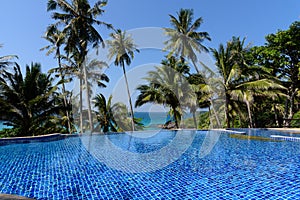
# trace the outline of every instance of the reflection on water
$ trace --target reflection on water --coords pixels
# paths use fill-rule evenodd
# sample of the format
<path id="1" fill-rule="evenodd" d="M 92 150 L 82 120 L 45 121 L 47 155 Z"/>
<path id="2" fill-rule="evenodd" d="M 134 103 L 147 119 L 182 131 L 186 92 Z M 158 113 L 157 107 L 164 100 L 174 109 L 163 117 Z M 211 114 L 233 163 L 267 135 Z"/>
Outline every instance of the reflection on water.
<path id="1" fill-rule="evenodd" d="M 195 137 L 196 131 L 186 131 L 180 130 L 178 131 L 162 131 L 148 138 L 134 137 L 135 136 L 130 134 L 124 135 L 97 135 L 81 136 L 82 142 L 89 152 L 100 161 L 111 168 L 131 173 L 135 173 L 155 171 L 162 168 L 179 159 L 182 155 L 191 145 Z"/>

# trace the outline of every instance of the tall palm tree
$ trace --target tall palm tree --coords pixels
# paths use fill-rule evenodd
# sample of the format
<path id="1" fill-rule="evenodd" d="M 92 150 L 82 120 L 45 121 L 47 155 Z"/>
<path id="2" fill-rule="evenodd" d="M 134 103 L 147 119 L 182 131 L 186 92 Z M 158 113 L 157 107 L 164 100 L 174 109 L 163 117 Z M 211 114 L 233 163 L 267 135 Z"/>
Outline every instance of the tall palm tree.
<path id="1" fill-rule="evenodd" d="M 110 59 L 114 58 L 114 64 L 117 66 L 121 66 L 123 71 L 123 75 L 124 75 L 127 92 L 130 109 L 131 117 L 132 131 L 134 131 L 134 116 L 131 98 L 130 95 L 129 87 L 126 73 L 125 64 L 129 66 L 131 63 L 131 61 L 134 57 L 134 51 L 139 52 L 136 45 L 135 45 L 133 40 L 131 36 L 126 34 L 126 31 L 122 32 L 119 28 L 116 32 L 111 34 L 112 40 L 107 41 L 107 43 L 109 47 L 109 53 L 108 58 Z"/>
<path id="2" fill-rule="evenodd" d="M 50 44 L 42 48 L 41 50 L 48 50 L 46 54 L 47 55 L 49 55 L 54 52 L 57 59 L 58 65 L 58 69 L 61 80 L 62 88 L 63 103 L 65 108 L 65 113 L 67 118 L 68 132 L 72 131 L 71 130 L 71 124 L 70 113 L 69 113 L 67 97 L 66 96 L 67 94 L 65 86 L 65 81 L 66 83 L 65 77 L 62 66 L 61 59 L 62 57 L 60 49 L 63 44 L 64 44 L 65 40 L 65 35 L 59 30 L 58 30 L 56 26 L 52 25 L 50 25 L 47 29 L 47 30 L 44 37 L 46 40 L 50 42 Z"/>
<path id="3" fill-rule="evenodd" d="M 191 60 L 197 72 L 199 73 L 199 70 L 196 64 L 198 60 L 196 53 L 204 52 L 208 52 L 208 50 L 202 43 L 206 40 L 211 40 L 207 32 L 201 32 L 197 31 L 200 27 L 203 22 L 203 18 L 197 18 L 193 23 L 194 13 L 192 9 L 181 9 L 177 14 L 178 19 L 174 15 L 170 15 L 170 22 L 173 28 L 165 28 L 165 33 L 170 39 L 165 42 L 165 50 L 170 50 L 170 55 L 176 54 L 183 58 L 187 58 Z"/>
<path id="4" fill-rule="evenodd" d="M 14 136 L 25 136 L 52 133 L 58 131 L 65 132 L 63 128 L 58 126 L 59 122 L 59 118 L 58 115 L 61 108 L 57 102 L 59 100 L 56 93 L 57 87 L 52 85 L 53 79 L 48 75 L 42 73 L 40 64 L 32 64 L 30 67 L 26 65 L 26 74 L 24 77 L 18 64 L 14 68 L 12 73 L 7 70 L 4 70 L 0 77 L 0 102 L 1 120 L 5 120 L 8 126 L 13 126 L 11 133 Z"/>
<path id="5" fill-rule="evenodd" d="M 227 49 L 223 44 L 220 44 L 218 50 L 214 49 L 212 49 L 212 52 L 214 57 L 216 61 L 216 65 L 220 74 L 220 75 L 222 78 L 222 83 L 224 87 L 225 95 L 225 110 L 226 118 L 225 116 L 227 127 L 228 129 L 230 126 L 229 107 L 230 100 L 229 89 L 231 78 L 230 80 L 229 75 L 229 74 L 234 72 L 234 69 L 230 59 L 230 50 L 229 46 Z"/>
<path id="6" fill-rule="evenodd" d="M 97 17 L 102 15 L 105 11 L 101 8 L 107 4 L 107 1 L 97 1 L 92 8 L 87 0 L 72 0 L 69 4 L 69 1 L 65 0 L 48 0 L 47 10 L 50 11 L 59 10 L 63 13 L 53 12 L 52 17 L 53 19 L 57 20 L 56 26 L 63 25 L 64 27 L 62 31 L 65 35 L 66 40 L 64 49 L 68 55 L 72 55 L 78 66 L 82 69 L 84 76 L 84 82 L 87 83 L 88 79 L 87 71 L 84 65 L 84 62 L 88 53 L 88 49 L 90 46 L 94 48 L 100 45 L 104 46 L 104 41 L 99 32 L 95 29 L 94 25 L 104 25 L 108 28 L 113 28 L 110 24 L 97 20 Z M 91 107 L 89 90 L 87 87 L 86 94 L 87 101 L 88 107 L 88 113 L 90 130 L 93 131 L 93 124 Z"/>

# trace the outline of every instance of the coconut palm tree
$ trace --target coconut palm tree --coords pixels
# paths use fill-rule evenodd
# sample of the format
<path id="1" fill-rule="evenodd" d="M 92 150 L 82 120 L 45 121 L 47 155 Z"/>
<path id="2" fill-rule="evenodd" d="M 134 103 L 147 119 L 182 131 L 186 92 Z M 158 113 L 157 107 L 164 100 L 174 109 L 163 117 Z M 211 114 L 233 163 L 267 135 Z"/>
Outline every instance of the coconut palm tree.
<path id="1" fill-rule="evenodd" d="M 143 105 L 147 103 L 155 103 L 164 105 L 170 107 L 170 114 L 173 118 L 175 123 L 176 128 L 180 127 L 181 118 L 183 113 L 183 108 L 187 106 L 188 99 L 194 99 L 195 95 L 190 85 L 183 75 L 171 67 L 167 65 L 163 65 L 159 67 L 155 67 L 155 70 L 148 72 L 148 76 L 144 79 L 149 83 L 147 84 L 141 85 L 137 88 L 140 92 L 135 103 L 135 106 L 138 107 Z"/>
<path id="2" fill-rule="evenodd" d="M 285 88 L 279 84 L 275 80 L 271 79 L 270 80 L 271 76 L 263 68 L 255 66 L 249 66 L 247 63 L 246 55 L 249 50 L 248 46 L 244 47 L 245 38 L 241 41 L 239 37 L 233 37 L 227 44 L 225 48 L 221 43 L 218 50 L 212 48 L 212 52 L 215 59 L 217 68 L 222 79 L 222 84 L 224 88 L 225 96 L 225 104 L 226 122 L 228 129 L 230 126 L 230 112 L 229 107 L 234 108 L 233 101 L 236 100 L 245 102 L 247 109 L 249 120 L 249 127 L 253 126 L 252 116 L 250 107 L 253 102 L 253 96 L 257 95 L 261 95 L 272 96 L 279 91 L 271 92 L 272 88 L 273 89 L 281 90 Z"/>
<path id="3" fill-rule="evenodd" d="M 169 50 L 171 55 L 175 54 L 180 56 L 183 58 L 188 58 L 193 64 L 197 72 L 199 73 L 199 70 L 196 64 L 198 60 L 196 53 L 204 52 L 208 52 L 208 50 L 202 43 L 206 40 L 211 40 L 207 32 L 201 32 L 197 31 L 200 27 L 203 22 L 203 18 L 197 18 L 193 23 L 194 13 L 192 9 L 181 9 L 177 14 L 177 19 L 174 15 L 170 15 L 170 22 L 173 28 L 164 28 L 165 33 L 170 39 L 165 42 L 165 50 Z"/>
<path id="4" fill-rule="evenodd" d="M 111 94 L 107 101 L 103 94 L 98 94 L 94 99 L 95 103 L 95 105 L 98 109 L 97 116 L 97 121 L 98 119 L 100 129 L 104 132 L 121 132 L 126 131 L 131 129 L 131 118 L 128 117 L 128 110 L 125 104 L 120 103 L 120 102 L 112 104 L 112 96 Z M 135 124 L 135 129 L 138 130 L 142 130 L 143 127 L 139 119 L 135 118 L 134 120 Z"/>
<path id="5" fill-rule="evenodd" d="M 117 132 L 118 126 L 117 128 L 117 124 L 114 118 L 114 114 L 112 106 L 112 94 L 109 98 L 107 102 L 106 99 L 103 94 L 99 94 L 94 98 L 95 104 L 95 105 L 98 109 L 97 114 L 96 112 L 97 120 L 98 120 L 101 131 L 105 133 L 106 132 Z"/>
<path id="6" fill-rule="evenodd" d="M 0 56 L 0 69 L 8 66 L 9 65 L 15 63 L 10 61 L 10 60 L 17 58 L 19 58 L 15 55 L 7 55 L 5 56 Z M 0 44 L 0 48 L 1 48 L 4 46 Z"/>
<path id="7" fill-rule="evenodd" d="M 117 66 L 121 66 L 122 68 L 126 86 L 128 98 L 130 109 L 131 117 L 132 131 L 134 131 L 134 116 L 131 98 L 130 95 L 129 87 L 126 73 L 125 64 L 129 66 L 131 63 L 131 61 L 134 57 L 134 51 L 139 52 L 139 51 L 132 38 L 129 34 L 128 36 L 125 31 L 123 33 L 119 28 L 116 32 L 111 34 L 112 40 L 107 41 L 107 43 L 109 47 L 109 53 L 108 57 L 109 59 L 113 59 L 114 57 L 114 64 Z"/>
<path id="8" fill-rule="evenodd" d="M 60 49 L 63 44 L 64 44 L 65 40 L 65 36 L 62 32 L 58 30 L 56 26 L 52 25 L 50 25 L 47 29 L 46 34 L 45 32 L 44 39 L 45 39 L 51 43 L 40 50 L 47 50 L 46 56 L 47 54 L 47 56 L 54 52 L 58 63 L 58 69 L 59 75 L 61 78 L 62 90 L 63 102 L 65 109 L 65 113 L 67 120 L 68 130 L 70 133 L 71 129 L 71 121 L 70 117 L 69 108 L 70 107 L 67 98 L 67 94 L 65 86 L 65 81 L 66 83 L 65 77 L 62 66 L 61 59 L 62 57 Z"/>
<path id="9" fill-rule="evenodd" d="M 60 120 L 58 116 L 59 112 L 61 109 L 59 101 L 58 94 L 56 93 L 57 87 L 52 85 L 53 79 L 48 75 L 42 73 L 40 64 L 32 64 L 30 67 L 26 65 L 26 74 L 24 77 L 18 64 L 14 68 L 12 73 L 7 70 L 4 70 L 0 77 L 0 106 L 1 114 L 0 119 L 6 121 L 6 124 L 13 127 L 10 132 L 12 136 L 29 136 L 52 133 L 57 131 L 66 132 L 66 130 L 62 127 L 58 126 Z"/>
<path id="10" fill-rule="evenodd" d="M 97 17 L 102 15 L 104 11 L 102 8 L 108 3 L 105 1 L 97 1 L 92 8 L 87 0 L 72 0 L 69 4 L 69 1 L 65 0 L 48 0 L 47 11 L 53 11 L 58 10 L 62 11 L 61 13 L 57 12 L 53 12 L 52 17 L 53 19 L 57 20 L 55 26 L 64 26 L 62 31 L 65 35 L 65 45 L 64 49 L 68 55 L 72 55 L 77 64 L 82 71 L 84 75 L 84 82 L 87 83 L 88 79 L 87 71 L 84 65 L 84 62 L 88 53 L 89 46 L 94 48 L 100 45 L 104 46 L 104 41 L 99 32 L 95 29 L 94 25 L 104 25 L 108 28 L 113 28 L 110 24 L 97 20 Z M 87 87 L 86 91 L 86 95 L 88 107 L 88 113 L 90 130 L 93 131 L 93 124 L 91 107 L 89 90 Z"/>

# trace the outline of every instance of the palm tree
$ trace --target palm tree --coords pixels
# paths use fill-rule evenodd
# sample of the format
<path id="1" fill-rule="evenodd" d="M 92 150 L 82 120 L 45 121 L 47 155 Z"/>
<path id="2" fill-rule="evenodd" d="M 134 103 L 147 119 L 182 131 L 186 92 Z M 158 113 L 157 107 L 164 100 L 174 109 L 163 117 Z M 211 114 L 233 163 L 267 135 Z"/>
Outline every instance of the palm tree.
<path id="1" fill-rule="evenodd" d="M 101 131 L 105 133 L 110 131 L 113 132 L 117 132 L 118 126 L 117 128 L 117 124 L 114 118 L 114 114 L 112 106 L 112 94 L 109 98 L 107 102 L 106 99 L 103 94 L 99 94 L 94 98 L 95 104 L 95 105 L 98 109 L 98 112 L 96 113 L 97 119 L 99 123 Z"/>
<path id="2" fill-rule="evenodd" d="M 181 106 L 183 107 L 187 107 L 192 114 L 193 118 L 194 126 L 197 130 L 197 126 L 196 112 L 198 108 L 197 98 L 196 93 L 196 87 L 194 87 L 190 81 L 190 77 L 193 77 L 190 73 L 190 68 L 183 58 L 182 57 L 178 59 L 174 56 L 168 56 L 160 63 L 163 65 L 169 67 L 179 73 L 179 82 L 182 83 L 187 80 L 191 85 L 190 89 L 185 91 L 185 96 L 190 98 L 185 98 L 185 102 L 181 102 Z M 202 75 L 198 74 L 196 74 L 200 76 Z"/>
<path id="3" fill-rule="evenodd" d="M 108 54 L 109 59 L 111 59 L 115 56 L 114 63 L 117 67 L 119 64 L 122 68 L 126 86 L 128 98 L 130 109 L 131 117 L 132 131 L 134 131 L 134 116 L 131 98 L 128 83 L 125 66 L 125 62 L 128 67 L 131 63 L 131 61 L 134 57 L 134 51 L 139 52 L 139 51 L 133 41 L 132 37 L 127 35 L 125 31 L 123 33 L 119 28 L 116 32 L 111 34 L 112 40 L 106 41 L 109 46 L 109 56 Z"/>
<path id="4" fill-rule="evenodd" d="M 0 69 L 3 68 L 7 67 L 9 65 L 15 63 L 10 61 L 8 61 L 15 58 L 19 58 L 15 55 L 7 55 L 5 56 L 0 56 Z M 0 48 L 1 48 L 3 47 L 0 43 Z"/>
<path id="5" fill-rule="evenodd" d="M 253 126 L 252 116 L 250 107 L 253 102 L 253 95 L 263 95 L 270 96 L 274 95 L 275 91 L 271 92 L 270 89 L 284 89 L 284 87 L 279 84 L 274 80 L 270 79 L 272 77 L 263 68 L 255 66 L 249 66 L 247 63 L 246 55 L 249 51 L 249 47 L 244 47 L 244 43 L 245 39 L 242 40 L 238 37 L 233 37 L 231 41 L 227 42 L 226 48 L 221 43 L 218 50 L 212 48 L 213 55 L 216 60 L 216 65 L 220 75 L 222 79 L 222 84 L 224 88 L 225 96 L 225 104 L 226 122 L 228 129 L 230 126 L 230 112 L 229 107 L 234 108 L 233 101 L 236 100 L 245 102 L 247 109 L 249 121 L 249 127 Z"/>
<path id="6" fill-rule="evenodd" d="M 48 0 L 47 11 L 53 11 L 59 8 L 63 13 L 53 12 L 52 18 L 58 21 L 55 26 L 64 25 L 63 31 L 66 40 L 64 49 L 68 55 L 72 55 L 74 59 L 79 67 L 83 71 L 84 77 L 84 82 L 87 83 L 88 79 L 87 71 L 84 65 L 84 62 L 88 53 L 88 49 L 91 45 L 94 48 L 99 46 L 101 43 L 104 48 L 104 41 L 99 32 L 95 29 L 94 25 L 104 25 L 108 28 L 113 28 L 110 24 L 97 20 L 97 17 L 103 14 L 104 10 L 102 8 L 108 3 L 105 1 L 97 1 L 92 8 L 87 0 L 72 0 L 70 4 L 67 0 Z M 87 87 L 86 94 L 87 102 L 88 106 L 88 110 L 89 124 L 91 131 L 93 130 L 93 124 L 91 107 L 89 90 Z"/>
<path id="7" fill-rule="evenodd" d="M 0 100 L 1 120 L 6 121 L 6 124 L 13 127 L 10 131 L 11 135 L 16 136 L 26 136 L 52 133 L 58 131 L 63 132 L 67 131 L 57 125 L 60 121 L 58 115 L 61 108 L 58 103 L 59 99 L 56 94 L 57 86 L 52 86 L 53 79 L 48 75 L 42 73 L 40 64 L 32 64 L 31 67 L 26 66 L 26 74 L 24 78 L 19 65 L 14 66 L 13 73 L 6 70 L 1 74 L 0 81 Z"/>
<path id="8" fill-rule="evenodd" d="M 171 67 L 167 65 L 163 65 L 160 67 L 158 67 L 153 71 L 148 72 L 148 76 L 144 79 L 149 83 L 144 85 L 141 85 L 137 88 L 140 92 L 135 103 L 135 106 L 138 107 L 143 105 L 147 103 L 155 103 L 164 105 L 170 107 L 170 113 L 174 120 L 176 128 L 179 128 L 183 111 L 184 106 L 186 106 L 187 99 L 193 99 L 195 94 L 190 87 L 190 84 L 185 79 L 182 74 L 178 72 Z"/>
<path id="9" fill-rule="evenodd" d="M 44 37 L 46 40 L 50 42 L 50 45 L 45 46 L 40 50 L 48 50 L 46 54 L 46 55 L 50 55 L 51 53 L 55 52 L 55 57 L 57 58 L 59 75 L 60 75 L 61 79 L 62 89 L 63 102 L 67 119 L 68 131 L 69 133 L 71 130 L 71 123 L 68 103 L 66 95 L 67 95 L 65 84 L 66 80 L 65 79 L 65 74 L 64 76 L 61 60 L 62 56 L 60 50 L 61 46 L 64 44 L 65 40 L 65 36 L 62 32 L 58 30 L 56 26 L 50 25 L 47 29 L 47 30 Z"/>
<path id="10" fill-rule="evenodd" d="M 80 102 L 84 101 L 83 100 L 82 94 L 83 90 L 89 90 L 89 98 L 92 98 L 93 94 L 92 95 L 93 88 L 93 84 L 97 82 L 98 87 L 103 88 L 105 88 L 107 83 L 109 82 L 109 78 L 106 74 L 102 72 L 103 67 L 108 65 L 106 63 L 95 59 L 92 60 L 86 59 L 84 63 L 84 65 L 86 69 L 86 73 L 88 78 L 88 82 L 84 82 L 84 76 L 83 71 L 75 67 L 75 70 L 72 72 L 76 75 L 75 76 L 79 78 L 80 82 L 80 90 L 79 92 Z M 83 117 L 83 107 L 82 103 L 80 103 L 80 119 L 84 118 Z M 80 120 L 80 126 L 82 129 L 83 125 L 83 124 L 82 120 Z"/>
<path id="11" fill-rule="evenodd" d="M 93 60 L 86 59 L 85 63 L 87 72 L 88 80 L 88 82 L 83 84 L 89 88 L 90 94 L 90 99 L 92 96 L 92 91 L 93 83 L 97 83 L 97 86 L 101 88 L 105 88 L 106 87 L 106 83 L 108 83 L 110 79 L 109 78 L 106 74 L 102 72 L 103 68 L 106 67 L 107 67 L 107 63 L 100 61 L 96 59 L 91 59 Z M 77 75 L 83 77 L 83 74 L 79 74 Z"/>
<path id="12" fill-rule="evenodd" d="M 103 94 L 98 94 L 94 99 L 95 103 L 95 105 L 98 109 L 97 115 L 97 119 L 99 123 L 100 129 L 104 132 L 121 132 L 132 129 L 131 128 L 131 118 L 128 118 L 128 110 L 125 104 L 120 103 L 120 102 L 112 104 L 112 96 L 111 94 L 107 101 Z M 134 120 L 135 124 L 135 129 L 139 131 L 143 127 L 141 123 L 139 123 L 139 119 L 135 118 Z"/>
<path id="13" fill-rule="evenodd" d="M 178 19 L 174 15 L 170 15 L 170 22 L 173 28 L 165 28 L 165 33 L 170 39 L 165 42 L 165 50 L 170 50 L 170 55 L 176 54 L 183 58 L 187 58 L 191 60 L 197 72 L 199 73 L 199 70 L 196 64 L 197 60 L 196 52 L 200 53 L 201 51 L 208 52 L 208 50 L 202 43 L 206 40 L 211 40 L 207 32 L 199 32 L 197 31 L 200 27 L 203 22 L 203 18 L 197 18 L 193 23 L 194 13 L 192 9 L 181 9 L 177 14 Z"/>
<path id="14" fill-rule="evenodd" d="M 228 128 L 230 127 L 229 106 L 230 97 L 229 92 L 229 81 L 231 81 L 230 77 L 229 79 L 229 74 L 234 72 L 233 65 L 231 64 L 230 55 L 230 49 L 229 47 L 227 48 L 224 47 L 221 43 L 218 50 L 212 48 L 212 52 L 214 57 L 216 61 L 216 65 L 220 74 L 220 75 L 222 78 L 222 83 L 224 87 L 225 95 L 225 109 L 227 129 Z"/>

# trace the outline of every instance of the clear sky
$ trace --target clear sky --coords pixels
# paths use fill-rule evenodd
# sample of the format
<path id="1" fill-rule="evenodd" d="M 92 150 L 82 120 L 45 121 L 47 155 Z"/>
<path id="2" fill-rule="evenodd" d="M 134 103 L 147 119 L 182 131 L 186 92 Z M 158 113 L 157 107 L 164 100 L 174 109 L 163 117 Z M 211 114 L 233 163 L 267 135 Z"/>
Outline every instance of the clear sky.
<path id="1" fill-rule="evenodd" d="M 225 43 L 233 36 L 247 37 L 246 42 L 255 45 L 263 45 L 265 41 L 264 38 L 267 34 L 274 33 L 280 29 L 287 29 L 292 22 L 299 20 L 300 12 L 300 0 L 193 0 L 108 0 L 108 4 L 105 8 L 105 13 L 100 19 L 103 21 L 113 24 L 115 28 L 120 28 L 124 30 L 147 27 L 170 27 L 168 14 L 176 15 L 176 12 L 181 8 L 193 8 L 195 17 L 202 17 L 204 21 L 199 31 L 207 31 L 210 35 L 213 41 L 204 43 L 207 47 L 217 48 L 220 43 Z M 47 26 L 52 23 L 51 14 L 46 11 L 47 0 L 1 0 L 0 13 L 0 22 L 1 26 L 0 43 L 4 45 L 0 50 L 0 56 L 12 54 L 18 55 L 19 59 L 17 61 L 24 70 L 25 65 L 34 62 L 41 62 L 43 71 L 47 71 L 51 68 L 56 66 L 56 62 L 51 54 L 48 58 L 40 49 L 48 44 L 42 37 Z M 109 32 L 100 26 L 99 31 L 104 38 L 108 38 Z M 96 1 L 90 0 L 91 5 Z M 136 56 L 137 60 L 141 59 Z"/>
<path id="2" fill-rule="evenodd" d="M 264 42 L 264 36 L 270 33 L 274 33 L 279 29 L 287 29 L 292 22 L 299 20 L 300 12 L 300 1 L 298 0 L 226 0 L 153 0 L 149 1 L 143 0 L 108 0 L 108 4 L 105 8 L 106 11 L 101 19 L 112 24 L 117 28 L 125 30 L 144 27 L 170 27 L 168 14 L 176 15 L 176 12 L 181 8 L 193 8 L 195 17 L 203 17 L 204 21 L 200 30 L 209 32 L 212 41 L 207 43 L 207 46 L 217 48 L 220 42 L 224 43 L 233 36 L 247 37 L 247 41 L 255 45 L 262 45 Z M 43 38 L 41 38 L 47 26 L 53 22 L 46 10 L 47 0 L 38 1 L 36 0 L 2 0 L 0 4 L 0 22 L 1 26 L 0 43 L 4 45 L 0 50 L 0 55 L 15 54 L 19 56 L 19 62 L 22 66 L 29 64 L 33 61 L 42 63 L 45 71 L 56 64 L 52 56 L 47 57 L 44 52 L 38 50 L 48 44 Z M 103 27 L 98 30 L 106 38 L 108 33 Z M 93 4 L 93 0 L 89 2 Z"/>

